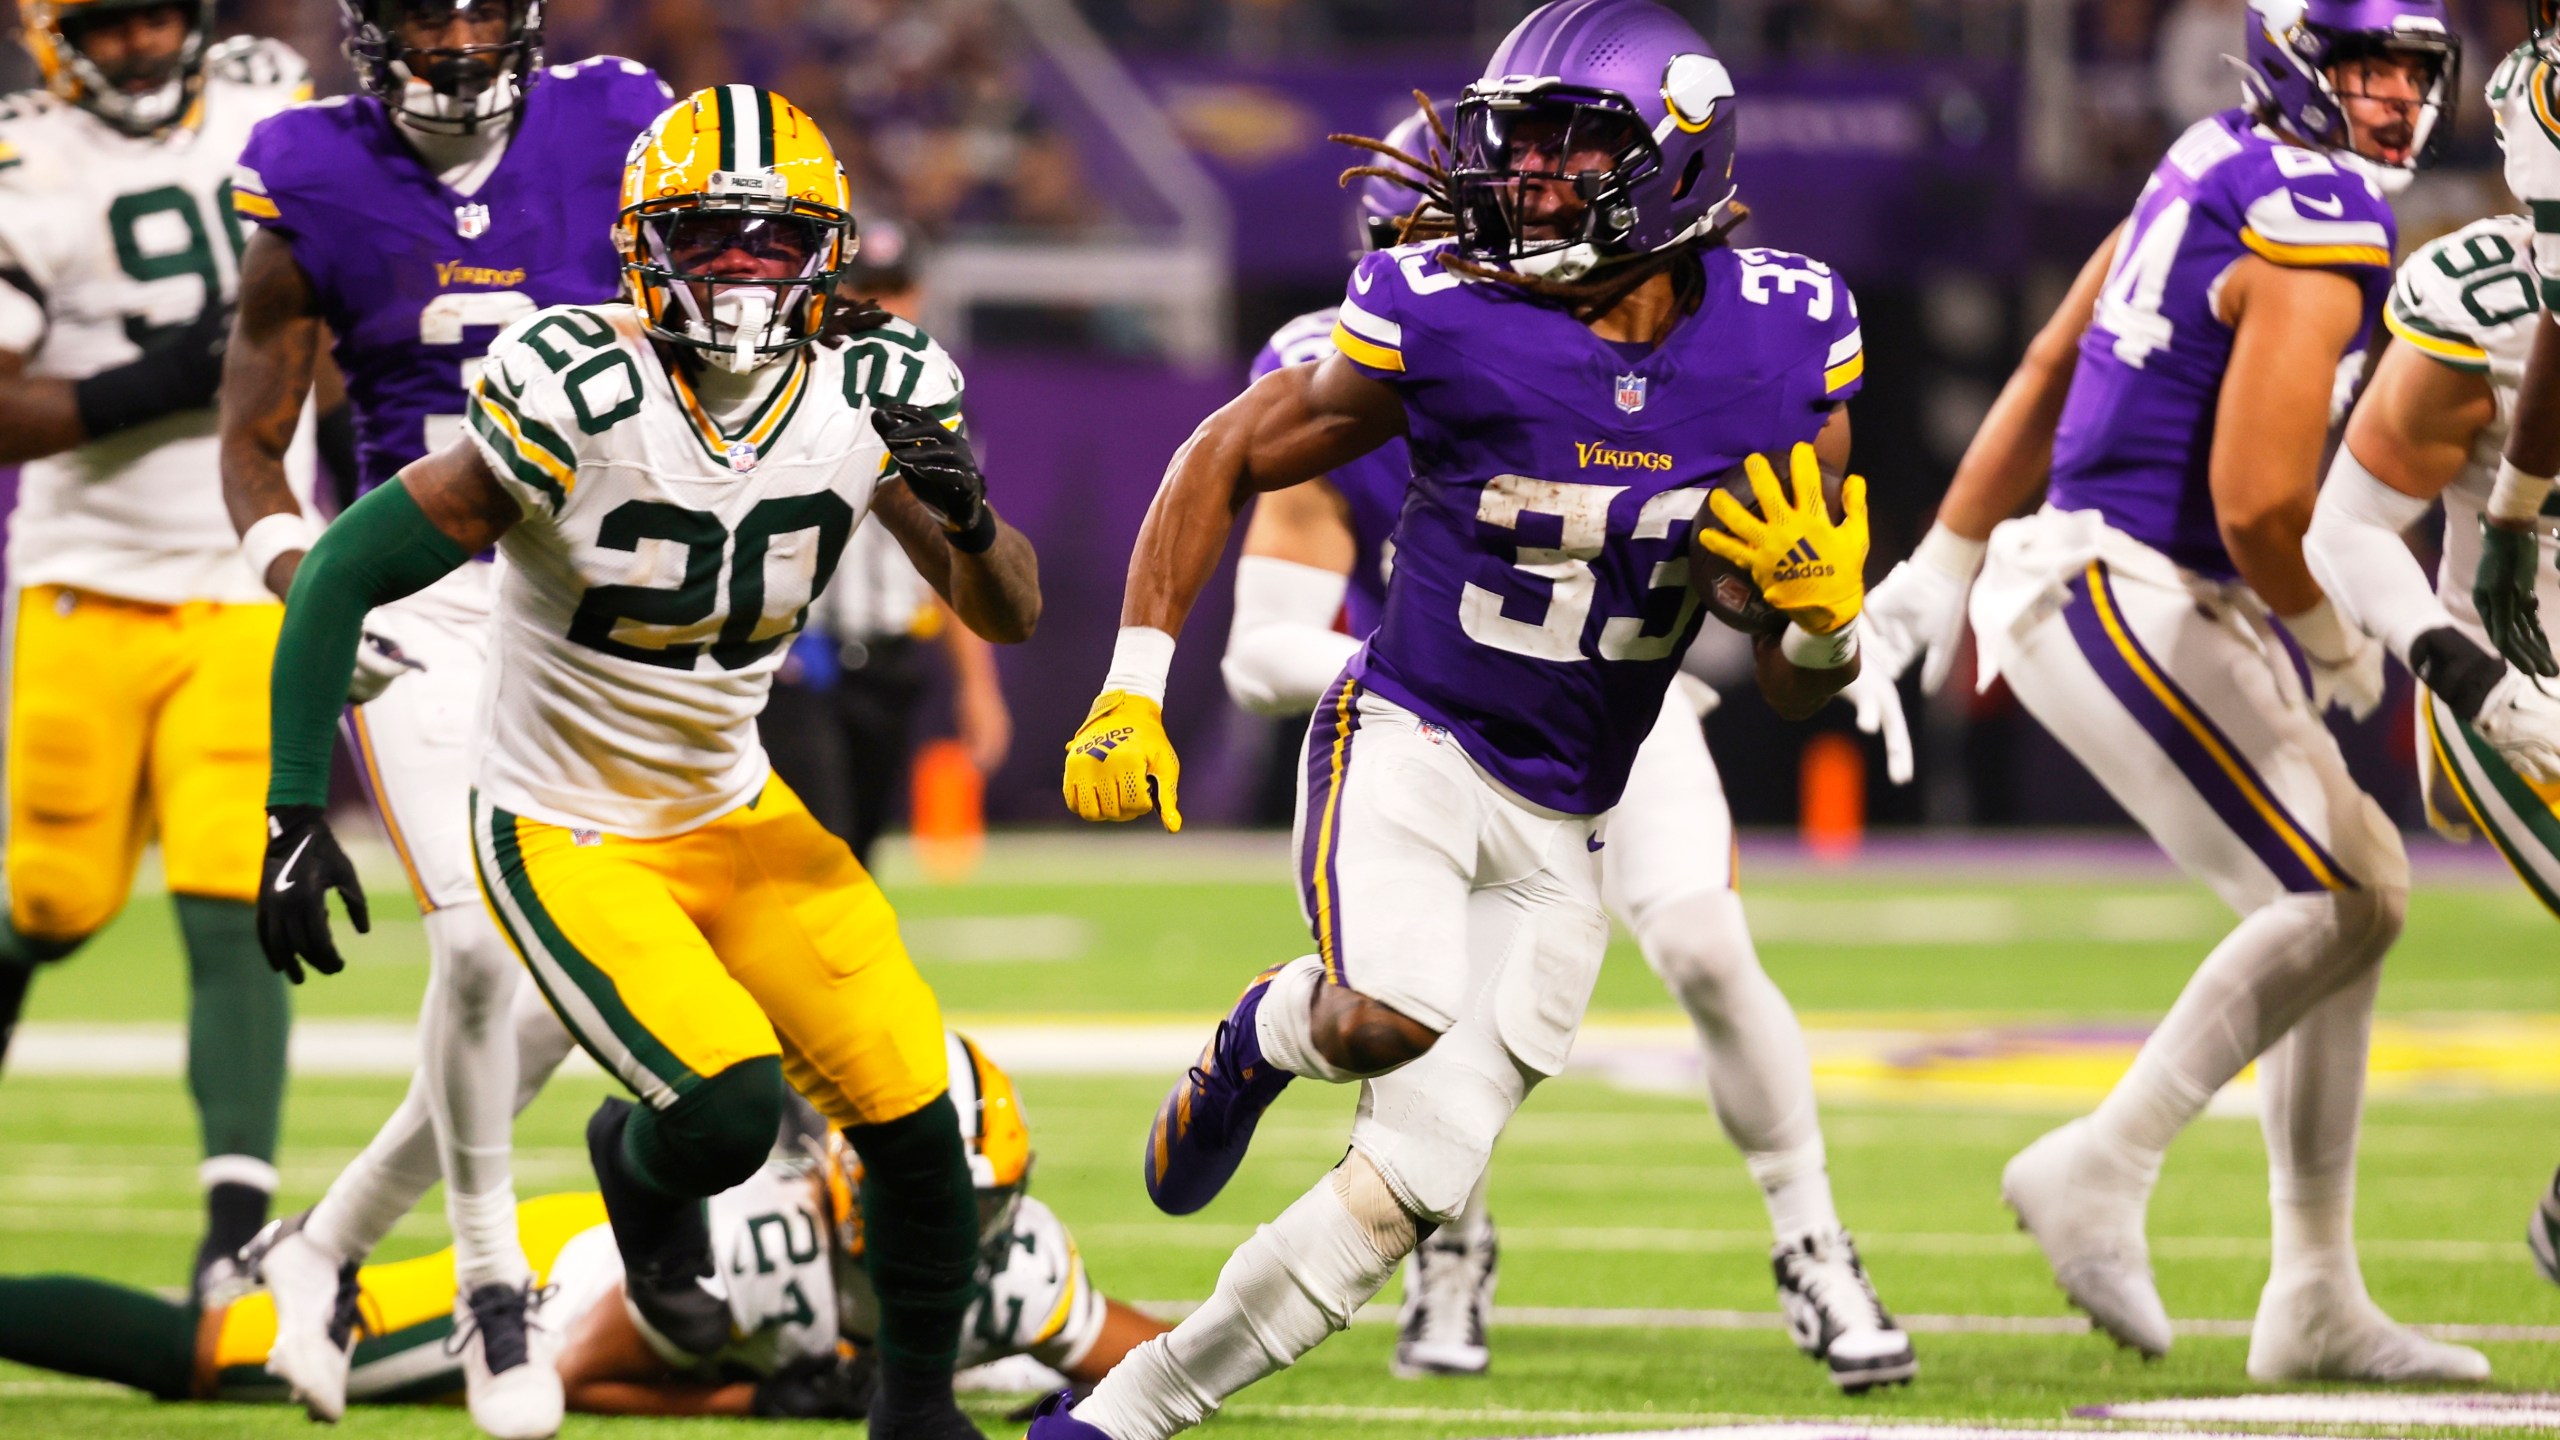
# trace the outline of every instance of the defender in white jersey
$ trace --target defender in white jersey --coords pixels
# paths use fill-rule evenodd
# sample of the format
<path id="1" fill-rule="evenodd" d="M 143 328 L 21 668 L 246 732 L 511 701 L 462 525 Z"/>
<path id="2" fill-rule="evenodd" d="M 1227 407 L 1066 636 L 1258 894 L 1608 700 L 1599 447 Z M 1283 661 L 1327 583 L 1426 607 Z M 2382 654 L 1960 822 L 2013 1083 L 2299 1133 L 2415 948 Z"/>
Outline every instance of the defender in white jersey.
<path id="1" fill-rule="evenodd" d="M 302 62 L 273 40 L 211 41 L 212 1 L 22 0 L 22 34 L 48 84 L 0 102 L 0 463 L 23 463 L 8 547 L 6 917 L 0 928 L 0 1050 L 3 1054 L 37 966 L 69 955 L 121 910 L 143 846 L 157 836 L 187 946 L 190 978 L 190 1085 L 202 1123 L 209 1221 L 194 1283 L 228 1284 L 230 1256 L 266 1219 L 290 1012 L 281 982 L 258 961 L 251 910 L 257 883 L 255 817 L 265 782 L 266 673 L 281 612 L 242 560 L 216 485 L 213 399 L 242 246 L 226 182 L 252 125 L 308 95 Z M 308 462 L 290 467 L 290 482 L 308 490 Z"/>
<path id="2" fill-rule="evenodd" d="M 2387 350 L 2332 462 L 2306 542 L 2306 555 L 2322 585 L 2354 623 L 2385 644 L 2420 678 L 2417 749 L 2429 824 L 2452 839 L 2486 835 L 2537 899 L 2560 917 L 2560 686 L 2514 668 L 2495 651 L 2473 595 L 2482 575 L 2484 523 L 2543 305 L 2532 262 L 2535 227 L 2524 215 L 2493 216 L 2420 248 L 2400 267 L 2384 318 L 2398 343 Z M 2527 575 L 2543 612 L 2560 614 L 2560 548 L 2546 520 L 2535 527 Z M 2528 1225 L 2530 1250 L 2544 1274 L 2560 1284 L 2560 1178 Z M 2438 500 L 2444 507 L 2441 565 L 2432 585 L 2402 539 Z M 2509 144 L 2545 142 L 2509 129 Z"/>
<path id="3" fill-rule="evenodd" d="M 278 966 L 336 963 L 320 891 L 337 888 L 360 918 L 361 896 L 324 820 L 327 738 L 368 608 L 427 585 L 494 543 L 505 556 L 472 801 L 479 886 L 568 1029 L 644 1103 L 598 1113 L 588 1136 L 639 1316 L 676 1350 L 708 1355 L 728 1329 L 698 1283 L 713 1267 L 696 1200 L 744 1179 L 761 1162 L 782 1108 L 785 1078 L 849 1136 L 869 1174 L 870 1267 L 881 1302 L 882 1394 L 872 1433 L 900 1439 L 975 1435 L 948 1389 L 974 1258 L 975 1216 L 951 1110 L 938 1004 L 907 957 L 885 898 L 846 850 L 771 773 L 754 730 L 772 676 L 858 524 L 875 509 L 964 622 L 992 641 L 1020 641 L 1037 622 L 1038 594 L 1030 545 L 995 517 L 967 444 L 924 409 L 872 402 L 841 343 L 821 341 L 853 228 L 844 173 L 806 112 L 760 88 L 701 91 L 659 116 L 630 151 L 618 234 L 630 304 L 547 309 L 506 328 L 472 388 L 469 440 L 421 460 L 350 508 L 309 552 L 296 577 L 280 649 L 262 938 Z"/>

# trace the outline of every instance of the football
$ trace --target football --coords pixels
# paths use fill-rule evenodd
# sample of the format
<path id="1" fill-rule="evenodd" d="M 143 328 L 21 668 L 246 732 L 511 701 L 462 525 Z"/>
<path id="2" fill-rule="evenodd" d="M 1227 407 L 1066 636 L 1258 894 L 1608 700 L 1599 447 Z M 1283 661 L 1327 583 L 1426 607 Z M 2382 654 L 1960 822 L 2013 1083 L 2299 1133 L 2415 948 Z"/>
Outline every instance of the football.
<path id="1" fill-rule="evenodd" d="M 1766 601 L 1750 573 L 1702 546 L 1692 544 L 1693 581 L 1711 613 L 1729 627 L 1756 638 L 1774 638 L 1785 628 L 1789 617 Z M 1713 488 L 1732 494 L 1752 515 L 1760 514 L 1745 464 L 1737 463 L 1718 475 Z M 1841 501 L 1844 473 L 1825 464 L 1821 472 L 1825 504 L 1835 522 L 1846 517 Z M 1724 529 L 1710 511 L 1702 509 L 1697 523 L 1700 528 Z M 1783 464 L 1777 470 L 1780 486 L 1790 483 Z"/>

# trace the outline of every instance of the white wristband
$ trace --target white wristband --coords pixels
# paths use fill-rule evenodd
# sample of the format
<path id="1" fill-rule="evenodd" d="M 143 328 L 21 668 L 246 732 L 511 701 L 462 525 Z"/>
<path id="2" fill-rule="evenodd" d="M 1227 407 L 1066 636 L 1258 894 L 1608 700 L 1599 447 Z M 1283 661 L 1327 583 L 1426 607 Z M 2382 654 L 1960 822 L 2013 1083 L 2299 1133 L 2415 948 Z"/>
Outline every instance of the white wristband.
<path id="1" fill-rule="evenodd" d="M 1933 524 L 1912 554 L 1913 561 L 1931 566 L 1954 578 L 1959 584 L 1968 585 L 1980 569 L 1987 547 L 1987 541 L 1969 539 L 1956 533 L 1940 521 Z"/>
<path id="2" fill-rule="evenodd" d="M 2537 523 L 2543 503 L 2554 489 L 2554 478 L 2534 476 L 2520 470 L 2502 458 L 2493 488 L 2485 508 L 2490 519 L 2511 525 L 2531 525 Z"/>
<path id="3" fill-rule="evenodd" d="M 1161 706 L 1165 696 L 1169 669 L 1176 642 L 1170 634 L 1152 627 L 1128 626 L 1119 630 L 1111 666 L 1103 687 L 1105 691 L 1122 691 L 1149 699 Z"/>
<path id="4" fill-rule="evenodd" d="M 317 540 L 320 528 L 310 515 L 298 510 L 272 512 L 256 521 L 239 539 L 242 552 L 253 574 L 263 583 L 278 558 L 287 553 L 308 550 Z"/>
<path id="5" fill-rule="evenodd" d="M 1824 670 L 1841 668 L 1849 664 L 1858 655 L 1857 624 L 1854 618 L 1830 634 L 1816 634 L 1791 621 L 1780 637 L 1780 651 L 1798 669 Z"/>

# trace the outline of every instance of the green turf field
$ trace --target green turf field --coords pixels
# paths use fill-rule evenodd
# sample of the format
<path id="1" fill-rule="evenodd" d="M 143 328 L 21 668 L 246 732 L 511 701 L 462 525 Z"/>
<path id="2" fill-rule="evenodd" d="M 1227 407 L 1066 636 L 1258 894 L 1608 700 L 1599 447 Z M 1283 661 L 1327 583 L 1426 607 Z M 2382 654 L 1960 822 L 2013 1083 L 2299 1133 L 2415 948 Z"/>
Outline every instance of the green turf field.
<path id="1" fill-rule="evenodd" d="M 2153 1211 L 2154 1254 L 2171 1313 L 2196 1326 L 2167 1361 L 2145 1365 L 2066 1327 L 2069 1312 L 1995 1198 L 2001 1161 L 2080 1102 L 1879 1103 L 1873 1084 L 1825 1107 L 1839 1201 L 1887 1301 L 1922 1330 L 1919 1383 L 1865 1400 L 1841 1400 L 1777 1331 L 1755 1190 L 1695 1096 L 1577 1073 L 1542 1088 L 1504 1142 L 1492 1193 L 1503 1235 L 1502 1306 L 1491 1379 L 1395 1382 L 1384 1373 L 1392 1327 L 1365 1323 L 1231 1405 L 1217 1432 L 1270 1437 L 1540 1436 L 1806 1416 L 2060 1424 L 2075 1406 L 2244 1392 L 2245 1327 L 2266 1267 L 2263 1157 L 2252 1121 L 2204 1120 L 2174 1150 Z M 1932 868 L 1899 862 L 1839 872 L 1754 864 L 1746 872 L 1768 964 L 1822 1037 L 1855 1029 L 2018 1024 L 2104 1031 L 2155 1016 L 2225 921 L 2212 903 L 2153 866 Z M 1247 973 L 1301 949 L 1295 909 L 1268 846 L 1007 846 L 973 885 L 932 888 L 885 867 L 927 969 L 962 1024 L 1206 1025 Z M 2560 1327 L 2560 1294 L 2533 1274 L 2519 1240 L 2526 1211 L 2560 1155 L 2560 1104 L 2527 1052 L 2396 1088 L 2368 1113 L 2359 1220 L 2374 1294 L 2401 1319 L 2453 1326 Z M 75 1270 L 153 1287 L 178 1284 L 196 1235 L 191 1118 L 174 1076 L 14 1073 L 0 1083 L 0 1271 Z M 1040 1156 L 1034 1186 L 1075 1230 L 1097 1283 L 1121 1298 L 1178 1304 L 1204 1295 L 1228 1249 L 1339 1156 L 1352 1094 L 1300 1083 L 1266 1124 L 1236 1185 L 1203 1215 L 1176 1223 L 1153 1215 L 1138 1184 L 1138 1143 L 1168 1074 L 1072 1076 L 1039 1068 L 1020 1077 Z M 2497 876 L 2435 870 L 2384 985 L 2383 1008 L 2405 1027 L 2560 1014 L 2551 920 Z M 182 1013 L 172 925 L 150 898 L 38 992 L 30 1033 L 71 1024 L 165 1029 Z M 0 1367 L 0 1435 L 165 1436 L 305 1434 L 299 1414 L 278 1408 L 159 1406 L 109 1390 Z M 398 1098 L 393 1076 L 304 1075 L 288 1115 L 284 1204 L 307 1204 Z M 304 987 L 303 1015 L 324 1021 L 405 1019 L 425 975 L 415 920 L 385 924 L 348 974 Z M 581 1184 L 579 1126 L 606 1083 L 589 1073 L 562 1077 L 520 1127 L 519 1188 L 527 1194 Z M 1631 947 L 1620 942 L 1594 1006 L 1604 1024 L 1639 1027 L 1673 1015 Z M 2485 1342 L 2504 1388 L 2560 1391 L 2560 1348 L 2542 1338 Z M 458 1412 L 356 1410 L 344 1427 L 355 1435 L 466 1435 Z M 569 1435 L 749 1433 L 716 1423 L 571 1420 Z M 402 1227 L 382 1259 L 443 1243 L 434 1200 Z M 376 913 L 409 909 L 387 888 Z"/>

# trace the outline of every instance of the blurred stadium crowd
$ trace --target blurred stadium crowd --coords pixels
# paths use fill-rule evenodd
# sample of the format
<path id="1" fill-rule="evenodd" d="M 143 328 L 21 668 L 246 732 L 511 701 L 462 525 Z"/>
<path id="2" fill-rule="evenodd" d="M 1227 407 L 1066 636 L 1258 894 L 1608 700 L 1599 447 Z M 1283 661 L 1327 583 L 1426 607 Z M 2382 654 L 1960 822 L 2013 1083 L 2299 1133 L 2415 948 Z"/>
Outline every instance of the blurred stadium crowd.
<path id="1" fill-rule="evenodd" d="M 1381 132 L 1414 84 L 1453 92 L 1527 0 L 548 0 L 552 56 L 615 53 L 647 62 L 679 90 L 740 78 L 782 90 L 815 114 L 850 168 L 876 260 L 901 284 L 921 275 L 942 295 L 918 312 L 970 365 L 973 421 L 1007 492 L 1057 506 L 1044 546 L 1052 604 L 1043 644 L 1002 661 L 1016 717 L 902 657 L 939 648 L 843 636 L 847 656 L 897 652 L 904 707 L 924 706 L 913 740 L 956 731 L 981 763 L 1005 755 L 1008 718 L 1026 740 L 986 782 L 991 821 L 1059 823 L 1049 748 L 1076 720 L 1048 699 L 1083 694 L 1108 648 L 1126 534 L 1174 443 L 1238 385 L 1255 347 L 1290 316 L 1338 301 L 1350 232 L 1331 180 L 1343 162 L 1328 130 Z M 1860 466 L 1873 478 L 1877 576 L 1914 543 L 2000 380 L 2090 247 L 2115 223 L 2171 136 L 2235 98 L 2244 0 L 1674 0 L 1742 77 L 1742 189 L 1758 215 L 1747 238 L 1825 257 L 1855 285 L 1873 358 L 1858 414 Z M 1961 677 L 1935 698 L 1905 691 L 1923 754 L 1920 785 L 1893 791 L 1869 764 L 1869 811 L 1880 824 L 2108 824 L 2115 808 L 1997 689 L 1976 696 Z M 2452 0 L 2467 64 L 2446 161 L 2398 203 L 2405 246 L 2510 206 L 2480 82 L 2523 36 L 2522 7 L 2499 0 Z M 1294 729 L 1232 712 L 1208 665 L 1175 673 L 1177 736 L 1202 755 L 1185 790 L 1211 822 L 1286 824 Z M 320 0 L 222 0 L 224 28 L 283 37 L 310 60 L 322 94 L 348 90 L 337 6 Z M 2344 739 L 2369 785 L 2410 824 L 2419 820 L 2404 680 L 2403 695 Z M 1735 810 L 1748 823 L 1791 823 L 1801 798 L 1793 763 L 1728 768 Z M 1709 721 L 1720 746 L 1792 759 L 1807 738 L 1746 695 Z M 1204 263 L 1189 290 L 1157 277 L 1178 251 Z M 0 46 L 0 89 L 32 83 L 25 56 Z M 1195 313 L 1190 352 L 1166 338 L 1165 314 Z M 1096 404 L 1147 395 L 1101 424 Z M 1223 629 L 1222 600 L 1194 622 Z M 1815 727 L 1848 728 L 1839 706 Z"/>

